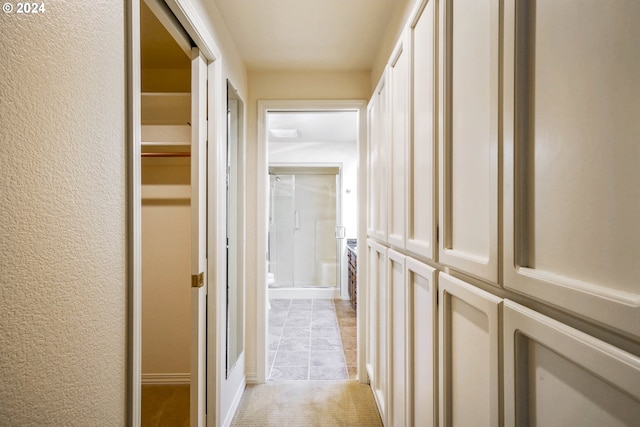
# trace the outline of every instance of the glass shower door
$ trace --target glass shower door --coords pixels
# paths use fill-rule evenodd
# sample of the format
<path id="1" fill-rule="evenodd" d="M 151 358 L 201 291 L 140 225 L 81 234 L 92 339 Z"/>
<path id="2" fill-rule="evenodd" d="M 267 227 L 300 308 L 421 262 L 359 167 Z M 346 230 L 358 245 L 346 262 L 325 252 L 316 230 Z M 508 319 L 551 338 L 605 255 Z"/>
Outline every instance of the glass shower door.
<path id="1" fill-rule="evenodd" d="M 279 173 L 270 175 L 271 204 L 269 238 L 269 270 L 273 275 L 275 287 L 335 287 L 339 284 L 338 275 L 339 271 L 335 233 L 337 222 L 337 173 L 299 172 L 287 175 Z"/>
<path id="2" fill-rule="evenodd" d="M 293 259 L 294 255 L 293 236 L 295 226 L 293 213 L 295 209 L 294 194 L 295 179 L 294 175 L 280 175 L 270 174 L 270 207 L 269 230 L 269 271 L 273 276 L 273 287 L 294 287 L 294 269 Z"/>

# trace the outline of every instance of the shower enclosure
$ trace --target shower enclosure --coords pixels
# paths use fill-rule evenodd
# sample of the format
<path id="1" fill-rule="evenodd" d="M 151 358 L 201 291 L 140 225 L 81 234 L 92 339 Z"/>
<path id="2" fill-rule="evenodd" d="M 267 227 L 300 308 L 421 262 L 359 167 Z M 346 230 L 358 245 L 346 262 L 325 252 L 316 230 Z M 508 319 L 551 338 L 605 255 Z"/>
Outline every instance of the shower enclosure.
<path id="1" fill-rule="evenodd" d="M 300 167 L 296 168 L 270 167 L 269 259 L 269 271 L 273 276 L 271 288 L 334 288 L 339 286 L 340 268 L 337 255 L 339 248 L 340 228 L 339 199 L 339 167 Z"/>

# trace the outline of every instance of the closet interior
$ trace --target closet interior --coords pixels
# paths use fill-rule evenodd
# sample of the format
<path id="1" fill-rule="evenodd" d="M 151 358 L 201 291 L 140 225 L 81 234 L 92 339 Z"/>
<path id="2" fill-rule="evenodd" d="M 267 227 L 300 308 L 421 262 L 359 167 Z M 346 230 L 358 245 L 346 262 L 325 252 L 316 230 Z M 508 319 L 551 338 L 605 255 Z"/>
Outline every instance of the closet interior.
<path id="1" fill-rule="evenodd" d="M 191 196 L 190 180 L 191 112 L 191 75 L 190 46 L 177 41 L 167 29 L 168 14 L 153 2 L 141 1 L 141 161 L 142 275 L 142 408 L 143 425 L 158 415 L 157 406 L 172 407 L 176 417 L 189 419 L 190 356 Z"/>

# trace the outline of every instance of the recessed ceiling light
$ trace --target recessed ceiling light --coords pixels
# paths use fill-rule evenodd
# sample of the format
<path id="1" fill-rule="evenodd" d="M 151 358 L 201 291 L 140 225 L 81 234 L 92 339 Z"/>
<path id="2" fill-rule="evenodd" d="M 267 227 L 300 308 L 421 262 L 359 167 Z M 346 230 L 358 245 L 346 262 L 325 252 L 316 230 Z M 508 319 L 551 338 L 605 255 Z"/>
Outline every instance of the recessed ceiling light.
<path id="1" fill-rule="evenodd" d="M 294 138 L 298 137 L 298 133 L 297 129 L 271 129 L 270 132 L 271 136 L 275 138 Z"/>

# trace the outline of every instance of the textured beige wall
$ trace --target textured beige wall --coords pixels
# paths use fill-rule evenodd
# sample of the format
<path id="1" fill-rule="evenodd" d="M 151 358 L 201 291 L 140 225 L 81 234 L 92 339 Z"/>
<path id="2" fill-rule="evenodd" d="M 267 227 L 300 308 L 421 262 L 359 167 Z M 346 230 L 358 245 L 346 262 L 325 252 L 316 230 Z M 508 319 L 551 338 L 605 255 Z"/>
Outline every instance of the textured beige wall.
<path id="1" fill-rule="evenodd" d="M 116 426 L 125 424 L 126 388 L 126 239 L 125 48 L 124 1 L 74 1 L 52 0 L 45 2 L 46 12 L 38 15 L 0 14 L 0 415 L 0 425 L 23 426 Z"/>
<path id="2" fill-rule="evenodd" d="M 258 197 L 257 192 L 257 178 L 256 173 L 258 161 L 257 154 L 257 109 L 259 100 L 340 100 L 368 99 L 370 94 L 370 75 L 369 71 L 343 72 L 299 72 L 253 71 L 248 74 L 249 88 L 249 98 L 247 104 L 247 204 L 246 208 L 247 214 L 246 234 L 249 241 L 257 232 L 257 221 L 256 214 Z M 257 287 L 266 285 L 257 282 L 255 265 L 265 257 L 257 255 L 255 245 L 247 245 L 246 250 L 247 267 L 246 278 L 247 293 L 246 300 L 246 374 L 255 374 L 257 365 L 256 352 L 256 339 L 257 325 L 255 296 Z"/>

